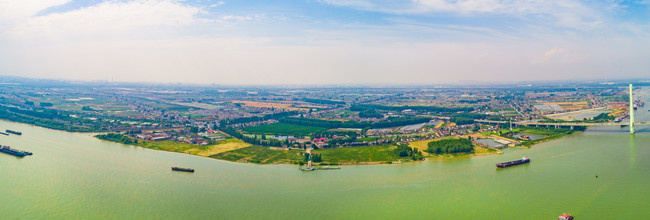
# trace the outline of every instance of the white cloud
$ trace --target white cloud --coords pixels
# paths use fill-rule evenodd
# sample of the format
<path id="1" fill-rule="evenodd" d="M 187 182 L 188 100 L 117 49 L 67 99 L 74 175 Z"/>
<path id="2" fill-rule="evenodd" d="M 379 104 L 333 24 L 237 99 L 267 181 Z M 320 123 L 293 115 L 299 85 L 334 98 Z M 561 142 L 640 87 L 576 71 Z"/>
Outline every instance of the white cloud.
<path id="1" fill-rule="evenodd" d="M 0 0 L 0 31 L 16 23 L 21 22 L 27 19 L 41 11 L 54 6 L 62 5 L 71 1 L 72 0 Z"/>
<path id="2" fill-rule="evenodd" d="M 239 15 L 228 15 L 220 16 L 217 20 L 216 18 L 216 22 L 248 22 L 261 19 L 265 17 L 266 16 L 262 14 L 259 14 L 255 15 L 247 15 L 243 16 Z"/>
<path id="3" fill-rule="evenodd" d="M 485 15 L 506 15 L 518 18 L 529 17 L 537 18 L 542 23 L 551 24 L 564 27 L 579 28 L 593 27 L 602 23 L 602 15 L 592 8 L 600 5 L 594 4 L 590 7 L 577 0 L 549 1 L 545 0 L 422 0 L 400 1 L 372 0 L 325 0 L 321 2 L 333 5 L 356 8 L 360 10 L 375 11 L 396 14 L 409 14 L 432 15 L 443 13 L 449 13 L 456 14 L 460 16 Z"/>
<path id="4" fill-rule="evenodd" d="M 221 1 L 219 2 L 218 2 L 214 4 L 212 4 L 207 7 L 212 8 L 218 7 L 226 3 L 222 1 Z"/>
<path id="5" fill-rule="evenodd" d="M 33 37 L 40 38 L 64 38 L 84 36 L 90 36 L 94 37 L 107 34 L 123 34 L 126 32 L 145 29 L 149 27 L 156 27 L 165 26 L 169 27 L 189 25 L 200 20 L 196 16 L 204 12 L 199 8 L 185 5 L 178 1 L 164 0 L 159 1 L 147 0 L 123 2 L 112 1 L 104 2 L 97 5 L 62 13 L 54 13 L 41 16 L 33 17 L 7 31 L 7 35 L 17 38 Z"/>
<path id="6" fill-rule="evenodd" d="M 539 64 L 560 63 L 573 63 L 579 61 L 579 56 L 575 53 L 568 50 L 564 48 L 555 47 L 545 52 L 544 53 L 540 58 L 532 61 L 532 64 Z"/>

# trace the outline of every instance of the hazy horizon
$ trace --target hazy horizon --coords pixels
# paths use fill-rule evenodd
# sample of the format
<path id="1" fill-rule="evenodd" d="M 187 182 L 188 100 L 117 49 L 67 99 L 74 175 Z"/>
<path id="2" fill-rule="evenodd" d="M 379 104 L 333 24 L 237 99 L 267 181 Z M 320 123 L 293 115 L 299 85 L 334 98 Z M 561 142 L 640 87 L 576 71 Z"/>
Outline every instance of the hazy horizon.
<path id="1" fill-rule="evenodd" d="M 614 1 L 592 2 L 573 0 L 557 2 L 527 1 L 468 0 L 460 1 L 426 0 L 398 2 L 373 0 L 272 1 L 176 1 L 172 0 L 98 1 L 59 0 L 43 1 L 16 1 L 0 0 L 0 75 L 67 80 L 235 85 L 434 85 L 472 83 L 513 83 L 535 81 L 612 80 L 648 78 L 650 51 L 650 10 L 648 1 Z"/>

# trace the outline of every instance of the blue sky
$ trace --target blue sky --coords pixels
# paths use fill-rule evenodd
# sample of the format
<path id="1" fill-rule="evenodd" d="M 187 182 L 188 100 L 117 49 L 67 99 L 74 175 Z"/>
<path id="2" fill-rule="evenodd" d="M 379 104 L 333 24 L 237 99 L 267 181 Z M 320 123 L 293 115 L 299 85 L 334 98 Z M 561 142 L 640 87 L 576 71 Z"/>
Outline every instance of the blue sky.
<path id="1" fill-rule="evenodd" d="M 554 1 L 532 0 L 422 0 L 402 1 L 380 0 L 243 1 L 211 0 L 191 1 L 157 0 L 102 1 L 54 0 L 28 0 L 20 1 L 0 0 L 0 74 L 47 78 L 99 80 L 235 84 L 438 84 L 464 82 L 504 82 L 538 80 L 647 78 L 650 67 L 650 1 L 586 1 L 574 0 Z"/>

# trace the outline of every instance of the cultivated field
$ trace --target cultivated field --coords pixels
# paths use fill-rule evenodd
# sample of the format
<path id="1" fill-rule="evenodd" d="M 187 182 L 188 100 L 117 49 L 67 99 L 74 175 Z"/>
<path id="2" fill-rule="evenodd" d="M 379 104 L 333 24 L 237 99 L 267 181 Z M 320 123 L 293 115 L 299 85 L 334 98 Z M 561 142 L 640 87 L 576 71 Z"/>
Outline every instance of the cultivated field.
<path id="1" fill-rule="evenodd" d="M 272 123 L 274 124 L 269 124 L 251 127 L 244 128 L 243 131 L 250 133 L 263 134 L 273 134 L 294 135 L 306 135 L 321 132 L 327 130 L 326 128 L 298 125 L 282 123 Z"/>
<path id="2" fill-rule="evenodd" d="M 289 111 L 309 111 L 309 108 L 302 108 L 294 107 L 294 104 L 290 102 L 284 102 L 280 103 L 268 102 L 247 101 L 246 101 L 233 101 L 233 103 L 240 103 L 245 105 L 246 106 L 260 108 L 266 108 L 283 109 Z"/>
<path id="3" fill-rule="evenodd" d="M 267 147 L 255 146 L 254 145 L 247 147 L 238 149 L 220 153 L 209 156 L 213 158 L 220 159 L 237 162 L 248 162 L 265 164 L 276 163 L 296 163 L 303 160 L 304 156 L 301 154 L 305 151 L 299 150 L 279 150 L 271 149 Z"/>
<path id="4" fill-rule="evenodd" d="M 580 101 L 578 102 L 557 102 L 543 103 L 546 105 L 557 105 L 561 107 L 563 109 L 568 111 L 572 111 L 584 109 L 589 108 L 589 103 L 586 101 Z"/>
<path id="5" fill-rule="evenodd" d="M 390 145 L 383 145 L 381 146 L 368 146 L 360 147 L 340 148 L 322 149 L 312 150 L 311 153 L 316 153 L 322 155 L 322 161 L 330 163 L 346 163 L 369 162 L 390 162 L 402 159 L 396 155 L 394 151 L 396 148 L 396 146 Z"/>

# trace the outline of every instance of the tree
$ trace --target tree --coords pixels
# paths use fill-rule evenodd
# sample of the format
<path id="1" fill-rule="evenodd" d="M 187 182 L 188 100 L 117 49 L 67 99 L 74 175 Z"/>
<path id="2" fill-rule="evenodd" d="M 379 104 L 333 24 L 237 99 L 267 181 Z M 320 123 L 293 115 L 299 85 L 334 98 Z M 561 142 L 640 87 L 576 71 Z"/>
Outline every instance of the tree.
<path id="1" fill-rule="evenodd" d="M 473 147 L 472 143 L 469 139 L 461 138 L 448 138 L 443 140 L 433 141 L 429 142 L 427 150 L 430 153 L 435 154 L 450 153 L 448 154 L 459 153 L 469 153 L 473 152 Z"/>
<path id="2" fill-rule="evenodd" d="M 413 154 L 413 149 L 407 145 L 400 144 L 396 146 L 398 147 L 393 151 L 395 152 L 397 156 L 402 157 L 411 157 Z"/>

